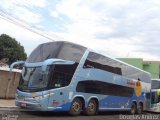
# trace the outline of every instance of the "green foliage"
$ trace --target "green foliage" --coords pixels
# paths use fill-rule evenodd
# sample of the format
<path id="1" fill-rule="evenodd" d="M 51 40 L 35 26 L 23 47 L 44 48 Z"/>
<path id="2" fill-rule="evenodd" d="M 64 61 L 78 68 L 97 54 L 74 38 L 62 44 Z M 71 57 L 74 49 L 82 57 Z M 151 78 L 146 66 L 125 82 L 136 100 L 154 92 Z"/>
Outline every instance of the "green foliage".
<path id="1" fill-rule="evenodd" d="M 12 38 L 9 36 L 5 34 L 1 34 L 3 35 L 0 35 L 0 59 L 4 58 L 8 58 L 9 59 L 8 64 L 10 64 L 18 60 L 24 60 L 28 57 L 27 56 L 25 52 L 24 47 L 13 38 Z"/>

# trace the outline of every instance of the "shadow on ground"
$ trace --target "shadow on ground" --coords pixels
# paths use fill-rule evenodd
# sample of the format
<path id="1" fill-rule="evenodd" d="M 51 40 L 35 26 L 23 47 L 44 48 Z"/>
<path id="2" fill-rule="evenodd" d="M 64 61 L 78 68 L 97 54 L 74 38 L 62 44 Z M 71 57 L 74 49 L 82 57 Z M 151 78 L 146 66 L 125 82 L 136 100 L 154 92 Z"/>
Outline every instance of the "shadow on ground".
<path id="1" fill-rule="evenodd" d="M 50 112 L 46 111 L 48 112 L 34 111 L 23 111 L 19 113 L 25 114 L 37 116 L 42 117 L 53 117 L 51 116 L 60 117 L 71 117 L 71 115 L 70 115 L 66 112 Z M 123 115 L 129 115 L 129 113 L 127 112 L 111 111 L 113 112 L 100 112 L 95 116 L 104 116 L 104 115 L 108 116 Z M 87 116 L 83 114 L 82 114 L 79 116 Z"/>

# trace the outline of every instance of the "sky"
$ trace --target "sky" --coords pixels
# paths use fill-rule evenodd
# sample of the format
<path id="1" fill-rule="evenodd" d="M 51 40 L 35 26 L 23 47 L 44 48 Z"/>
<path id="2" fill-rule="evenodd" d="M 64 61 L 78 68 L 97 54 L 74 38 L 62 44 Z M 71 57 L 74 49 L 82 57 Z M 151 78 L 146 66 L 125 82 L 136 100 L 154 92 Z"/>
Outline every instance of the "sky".
<path id="1" fill-rule="evenodd" d="M 52 39 L 57 41 L 62 40 L 68 41 L 79 44 L 111 56 L 115 58 L 142 58 L 145 60 L 160 60 L 160 19 L 160 0 L 1 0 L 0 9 L 0 14 L 4 12 L 8 15 L 13 17 L 37 30 L 42 34 L 49 35 Z M 48 39 L 28 30 L 18 26 L 3 19 L 0 17 L 0 34 L 7 34 L 14 38 L 23 45 L 28 56 L 32 51 L 37 46 L 42 43 L 53 41 L 50 39 Z"/>

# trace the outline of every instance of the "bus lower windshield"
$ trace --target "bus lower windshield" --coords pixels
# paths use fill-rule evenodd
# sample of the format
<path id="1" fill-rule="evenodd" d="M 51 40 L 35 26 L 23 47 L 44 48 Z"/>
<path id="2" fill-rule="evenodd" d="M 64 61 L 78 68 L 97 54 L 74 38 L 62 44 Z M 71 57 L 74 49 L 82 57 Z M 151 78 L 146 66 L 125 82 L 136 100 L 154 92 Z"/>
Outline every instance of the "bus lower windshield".
<path id="1" fill-rule="evenodd" d="M 152 90 L 151 95 L 151 103 L 154 104 L 159 103 L 160 101 L 160 96 L 158 90 L 153 92 Z"/>
<path id="2" fill-rule="evenodd" d="M 43 72 L 42 71 L 42 67 L 32 67 L 32 68 L 30 67 L 26 68 L 28 67 L 24 67 L 22 71 L 22 75 L 20 81 L 19 87 L 18 88 L 22 90 L 34 90 L 43 89 L 47 87 L 48 81 L 48 73 L 49 69 L 48 67 L 45 73 Z"/>

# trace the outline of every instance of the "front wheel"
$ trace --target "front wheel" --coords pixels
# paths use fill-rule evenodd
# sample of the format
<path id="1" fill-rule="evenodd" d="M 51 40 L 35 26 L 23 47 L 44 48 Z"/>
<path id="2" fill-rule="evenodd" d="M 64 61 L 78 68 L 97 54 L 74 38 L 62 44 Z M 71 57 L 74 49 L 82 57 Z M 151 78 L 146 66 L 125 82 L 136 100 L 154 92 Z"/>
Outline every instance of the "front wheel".
<path id="1" fill-rule="evenodd" d="M 71 107 L 69 111 L 69 114 L 75 116 L 80 114 L 82 110 L 82 101 L 78 98 L 77 98 L 73 100 Z"/>
<path id="2" fill-rule="evenodd" d="M 96 101 L 92 99 L 93 100 L 90 100 L 87 107 L 84 112 L 84 114 L 91 116 L 92 115 L 96 115 L 98 106 L 97 105 Z"/>

